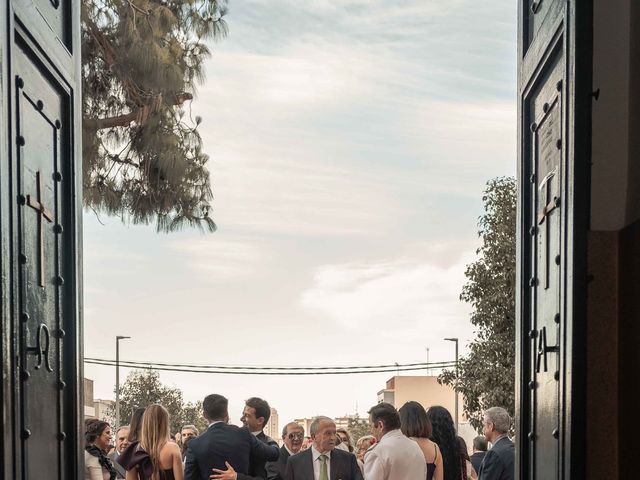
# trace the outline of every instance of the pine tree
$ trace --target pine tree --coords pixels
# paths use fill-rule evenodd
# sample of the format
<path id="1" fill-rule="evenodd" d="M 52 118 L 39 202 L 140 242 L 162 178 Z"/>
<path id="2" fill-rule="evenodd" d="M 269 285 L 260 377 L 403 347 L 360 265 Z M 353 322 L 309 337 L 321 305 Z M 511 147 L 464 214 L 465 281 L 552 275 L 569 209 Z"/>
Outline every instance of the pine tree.
<path id="1" fill-rule="evenodd" d="M 484 409 L 495 406 L 505 407 L 513 417 L 515 404 L 515 290 L 516 246 L 516 181 L 512 178 L 497 178 L 489 181 L 483 199 L 486 211 L 479 221 L 479 234 L 483 244 L 477 251 L 478 259 L 467 267 L 465 274 L 468 280 L 460 296 L 461 300 L 470 303 L 474 310 L 471 316 L 471 323 L 477 328 L 475 340 L 469 345 L 469 354 L 459 359 L 459 375 L 456 380 L 455 371 L 447 370 L 439 378 L 439 382 L 454 386 L 464 396 L 464 412 L 470 420 L 471 425 L 480 432 L 482 425 Z"/>
<path id="2" fill-rule="evenodd" d="M 204 81 L 204 60 L 211 54 L 205 41 L 222 37 L 228 32 L 223 17 L 226 10 L 225 0 L 82 0 L 83 147 L 83 181 L 85 206 L 95 211 L 120 216 L 123 220 L 146 224 L 155 221 L 159 231 L 170 232 L 189 224 L 212 232 L 216 225 L 210 217 L 212 194 L 207 163 L 198 129 L 201 120 L 198 116 L 193 121 L 183 108 L 184 103 L 193 99 L 197 83 Z"/>

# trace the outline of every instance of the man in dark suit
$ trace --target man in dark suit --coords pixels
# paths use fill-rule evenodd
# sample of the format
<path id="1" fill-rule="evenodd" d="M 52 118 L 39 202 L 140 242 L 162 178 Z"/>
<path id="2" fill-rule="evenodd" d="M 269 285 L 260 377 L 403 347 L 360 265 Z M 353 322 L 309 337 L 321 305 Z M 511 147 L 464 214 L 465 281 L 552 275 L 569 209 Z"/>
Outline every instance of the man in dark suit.
<path id="1" fill-rule="evenodd" d="M 470 460 L 475 472 L 478 472 L 485 455 L 488 448 L 488 444 L 487 439 L 483 435 L 479 435 L 473 439 L 473 453 L 470 457 Z"/>
<path id="2" fill-rule="evenodd" d="M 214 470 L 227 472 L 229 464 L 239 479 L 246 478 L 249 472 L 249 464 L 251 453 L 266 461 L 276 461 L 280 452 L 277 446 L 271 446 L 259 441 L 246 429 L 227 424 L 229 418 L 228 411 L 228 400 L 220 395 L 213 394 L 206 397 L 203 402 L 204 417 L 209 421 L 209 428 L 198 437 L 193 438 L 189 441 L 185 461 L 185 480 L 209 480 Z"/>
<path id="3" fill-rule="evenodd" d="M 295 455 L 289 457 L 286 468 L 285 480 L 363 480 L 363 476 L 357 464 L 355 455 L 346 451 L 335 448 L 336 440 L 336 425 L 332 419 L 322 416 L 315 418 L 310 427 L 310 434 L 313 441 L 311 447 Z"/>
<path id="4" fill-rule="evenodd" d="M 280 450 L 280 456 L 276 462 L 269 462 L 266 464 L 267 480 L 284 480 L 287 462 L 289 457 L 298 453 L 301 449 L 304 436 L 304 428 L 295 422 L 289 422 L 283 429 L 282 433 L 283 445 Z"/>
<path id="5" fill-rule="evenodd" d="M 508 413 L 504 408 L 498 407 L 492 407 L 485 411 L 483 426 L 483 433 L 488 441 L 492 443 L 492 448 L 486 453 L 478 473 L 480 480 L 513 480 L 515 475 L 515 448 L 513 443 L 507 436 L 511 423 L 511 419 Z"/>
<path id="6" fill-rule="evenodd" d="M 268 403 L 262 399 L 257 397 L 253 397 L 246 400 L 241 420 L 245 427 L 259 440 L 265 444 L 278 446 L 276 442 L 265 434 L 263 430 L 269 419 L 271 414 L 271 409 Z M 264 459 L 252 453 L 250 460 L 250 465 L 249 476 L 256 477 L 265 480 L 267 476 Z"/>

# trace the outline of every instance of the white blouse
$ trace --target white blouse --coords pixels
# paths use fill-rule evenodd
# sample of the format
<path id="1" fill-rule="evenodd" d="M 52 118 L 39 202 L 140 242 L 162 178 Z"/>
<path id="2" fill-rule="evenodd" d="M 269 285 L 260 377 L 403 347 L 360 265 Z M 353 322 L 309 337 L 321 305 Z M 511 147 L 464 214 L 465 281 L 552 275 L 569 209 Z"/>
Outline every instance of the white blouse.
<path id="1" fill-rule="evenodd" d="M 109 472 L 102 467 L 99 462 L 98 458 L 85 451 L 85 480 L 110 480 L 110 476 Z"/>

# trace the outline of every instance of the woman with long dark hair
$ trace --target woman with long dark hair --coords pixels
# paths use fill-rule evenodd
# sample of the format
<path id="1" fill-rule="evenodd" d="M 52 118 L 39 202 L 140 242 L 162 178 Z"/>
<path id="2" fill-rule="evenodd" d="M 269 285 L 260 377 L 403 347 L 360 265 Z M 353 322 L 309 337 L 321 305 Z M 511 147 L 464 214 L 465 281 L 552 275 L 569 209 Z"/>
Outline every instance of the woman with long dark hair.
<path id="1" fill-rule="evenodd" d="M 443 459 L 444 473 L 444 480 L 461 480 L 460 455 L 460 449 L 452 417 L 448 410 L 441 406 L 432 406 L 426 412 L 432 426 L 432 434 L 431 439 L 438 444 Z"/>
<path id="2" fill-rule="evenodd" d="M 466 443 L 464 439 L 459 435 L 457 438 L 459 444 L 460 452 L 461 474 L 461 480 L 469 480 L 473 478 L 472 474 L 473 470 L 468 452 L 468 448 Z"/>
<path id="3" fill-rule="evenodd" d="M 416 442 L 420 447 L 423 453 L 427 467 L 427 475 L 426 480 L 444 480 L 442 455 L 437 444 L 429 439 L 432 435 L 432 425 L 423 406 L 419 403 L 414 401 L 408 401 L 398 411 L 400 419 L 402 433 Z"/>
<path id="4" fill-rule="evenodd" d="M 107 456 L 107 451 L 110 445 L 111 439 L 111 430 L 108 423 L 97 419 L 88 419 L 85 423 L 85 439 L 86 443 L 85 450 L 85 480 L 115 480 L 117 474 L 110 459 Z"/>
<path id="5" fill-rule="evenodd" d="M 129 422 L 130 427 L 128 439 L 129 444 L 140 441 L 141 426 L 142 424 L 142 418 L 145 411 L 145 407 L 137 407 L 134 411 L 132 415 L 130 423 Z"/>

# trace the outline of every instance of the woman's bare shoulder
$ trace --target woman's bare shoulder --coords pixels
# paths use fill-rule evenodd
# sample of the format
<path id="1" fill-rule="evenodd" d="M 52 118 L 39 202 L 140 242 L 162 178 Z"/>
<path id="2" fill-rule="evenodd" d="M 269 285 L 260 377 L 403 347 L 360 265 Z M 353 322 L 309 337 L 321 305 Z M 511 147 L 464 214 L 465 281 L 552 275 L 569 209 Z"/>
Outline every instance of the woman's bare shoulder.
<path id="1" fill-rule="evenodd" d="M 174 442 L 167 442 L 164 446 L 162 450 L 168 452 L 174 453 L 175 452 L 180 452 L 180 447 Z"/>

